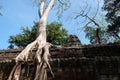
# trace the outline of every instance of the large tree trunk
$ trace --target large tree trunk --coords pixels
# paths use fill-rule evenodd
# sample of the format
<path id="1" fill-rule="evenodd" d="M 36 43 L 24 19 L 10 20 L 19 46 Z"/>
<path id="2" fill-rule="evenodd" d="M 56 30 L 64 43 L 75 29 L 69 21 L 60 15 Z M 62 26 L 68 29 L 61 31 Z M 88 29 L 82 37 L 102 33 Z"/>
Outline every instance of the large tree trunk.
<path id="1" fill-rule="evenodd" d="M 50 55 L 49 52 L 50 42 L 49 44 L 46 40 L 46 21 L 49 13 L 54 3 L 54 0 L 50 0 L 50 1 L 47 7 L 45 8 L 44 9 L 45 0 L 41 0 L 41 3 L 39 7 L 39 14 L 40 18 L 39 25 L 38 36 L 35 41 L 34 41 L 26 46 L 24 50 L 15 58 L 16 64 L 10 74 L 8 80 L 19 80 L 20 75 L 21 67 L 22 62 L 28 61 L 28 56 L 29 58 L 31 51 L 34 49 L 32 48 L 36 48 L 37 50 L 34 56 L 35 56 L 36 62 L 34 63 L 37 63 L 35 76 L 34 79 L 35 80 L 47 80 L 47 74 L 46 67 L 48 67 L 51 72 L 52 76 L 53 74 L 51 68 L 48 61 L 48 56 Z"/>

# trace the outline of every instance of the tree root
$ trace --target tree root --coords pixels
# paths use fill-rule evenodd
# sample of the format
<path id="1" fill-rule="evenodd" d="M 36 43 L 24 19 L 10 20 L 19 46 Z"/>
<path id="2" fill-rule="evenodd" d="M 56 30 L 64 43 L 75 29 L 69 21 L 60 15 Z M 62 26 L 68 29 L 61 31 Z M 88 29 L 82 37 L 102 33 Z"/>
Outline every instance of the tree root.
<path id="1" fill-rule="evenodd" d="M 16 64 L 10 74 L 8 80 L 19 80 L 21 68 L 22 62 L 28 61 L 28 59 L 30 55 L 30 53 L 33 49 L 34 48 L 37 46 L 37 50 L 35 54 L 34 53 L 36 61 L 35 63 L 37 63 L 37 65 L 35 75 L 34 80 L 47 80 L 47 69 L 45 68 L 49 68 L 50 71 L 53 76 L 54 76 L 52 70 L 48 61 L 49 60 L 48 57 L 50 56 L 49 51 L 49 47 L 51 46 L 50 43 L 43 43 L 45 42 L 38 43 L 38 42 L 36 39 L 35 41 L 29 44 L 19 55 L 15 58 Z"/>
<path id="2" fill-rule="evenodd" d="M 16 63 L 16 64 L 12 70 L 8 78 L 8 80 L 15 80 L 13 79 L 17 80 L 19 80 L 14 78 L 18 75 L 20 75 L 16 73 L 19 69 L 20 71 L 20 63 Z M 14 75 L 15 73 L 16 75 L 15 77 Z M 19 77 L 20 76 L 18 76 L 18 77 Z"/>

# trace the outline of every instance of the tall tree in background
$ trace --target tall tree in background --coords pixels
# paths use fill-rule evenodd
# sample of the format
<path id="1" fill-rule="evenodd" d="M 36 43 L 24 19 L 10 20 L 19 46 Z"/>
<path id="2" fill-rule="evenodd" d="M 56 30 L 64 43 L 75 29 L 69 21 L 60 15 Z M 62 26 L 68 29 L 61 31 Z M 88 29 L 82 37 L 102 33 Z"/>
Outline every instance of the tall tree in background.
<path id="1" fill-rule="evenodd" d="M 83 29 L 84 27 L 84 33 L 85 31 L 86 35 L 85 34 L 86 38 L 87 38 L 91 41 L 89 42 L 93 44 L 98 43 L 98 44 L 111 42 L 113 41 L 109 41 L 113 39 L 109 33 L 108 33 L 106 29 L 108 29 L 105 27 L 107 27 L 104 23 L 107 21 L 103 20 L 103 16 L 99 15 L 101 14 L 101 12 L 100 8 L 101 10 L 100 3 L 101 0 L 95 0 L 97 4 L 91 5 L 90 4 L 86 2 L 86 6 L 84 7 L 80 7 L 80 12 L 76 14 L 78 15 L 74 17 L 76 18 L 74 19 L 84 20 L 81 24 L 85 23 L 84 24 Z M 93 3 L 94 2 L 90 3 L 93 4 Z M 108 1 L 110 0 L 106 0 Z M 92 7 L 93 6 L 95 7 Z M 81 19 L 82 18 L 84 19 Z"/>
<path id="2" fill-rule="evenodd" d="M 120 34 L 119 36 L 120 30 L 120 0 L 104 0 L 104 4 L 103 9 L 107 12 L 106 15 L 106 19 L 109 24 L 108 27 L 108 32 L 112 34 L 110 35 L 112 35 L 116 38 L 119 38 L 120 40 Z"/>
<path id="3" fill-rule="evenodd" d="M 51 69 L 50 65 L 48 61 L 48 56 L 50 55 L 49 52 L 49 48 L 51 44 L 47 42 L 46 36 L 47 38 L 46 31 L 46 24 L 48 16 L 49 13 L 53 6 L 55 2 L 55 1 L 59 1 L 60 6 L 61 5 L 63 6 L 61 6 L 64 11 L 64 7 L 69 5 L 67 5 L 67 4 L 69 0 L 35 0 L 38 1 L 39 5 L 39 19 L 40 17 L 38 28 L 38 35 L 36 39 L 25 47 L 25 49 L 15 58 L 16 64 L 10 74 L 8 80 L 19 80 L 20 76 L 22 62 L 26 62 L 28 61 L 28 57 L 32 54 L 30 54 L 33 49 L 36 48 L 37 50 L 35 54 L 34 55 L 34 59 L 37 59 L 34 62 L 36 63 L 36 67 L 35 71 L 36 69 L 34 80 L 47 80 L 47 69 L 45 68 L 48 68 L 53 76 L 53 73 Z"/>
<path id="4" fill-rule="evenodd" d="M 96 35 L 96 30 L 97 28 L 96 27 L 86 26 L 84 30 L 85 34 L 85 37 L 89 39 L 91 44 L 95 44 L 98 43 L 98 40 L 96 36 L 97 34 Z M 110 34 L 106 32 L 106 29 L 101 27 L 100 32 L 99 30 L 100 36 L 99 34 L 101 41 L 101 43 L 109 43 L 111 41 L 109 41 L 111 37 L 110 38 Z"/>
<path id="5" fill-rule="evenodd" d="M 11 44 L 13 44 L 19 47 L 23 47 L 23 48 L 28 45 L 28 44 L 32 42 L 36 39 L 37 35 L 37 31 L 39 23 L 38 22 L 34 22 L 34 24 L 32 28 L 30 29 L 27 27 L 22 27 L 22 33 L 20 33 L 14 36 L 10 36 L 9 41 L 7 41 Z M 52 44 L 55 45 L 61 45 L 65 42 L 64 41 L 68 35 L 67 33 L 67 29 L 66 31 L 63 27 L 62 29 L 62 24 L 57 22 L 53 22 L 49 24 L 48 24 L 46 28 L 47 36 L 47 41 Z"/>
<path id="6" fill-rule="evenodd" d="M 101 33 L 100 30 L 101 32 L 101 27 L 99 23 L 97 22 L 96 18 L 98 14 L 99 10 L 99 4 L 100 4 L 99 0 L 96 0 L 96 3 L 98 3 L 93 6 L 95 6 L 93 11 L 91 7 L 94 5 L 90 5 L 87 1 L 86 4 L 86 6 L 84 7 L 80 7 L 80 12 L 76 14 L 78 15 L 75 16 L 75 19 L 80 19 L 80 21 L 82 17 L 83 19 L 81 20 L 85 20 L 81 22 L 85 23 L 85 26 L 82 27 L 86 29 L 85 30 L 84 32 L 88 33 L 88 31 L 85 31 L 89 28 L 90 34 L 94 29 L 94 32 L 92 32 L 92 33 L 94 33 L 94 34 L 91 34 L 95 36 L 93 37 L 97 37 L 92 40 L 95 40 L 95 44 L 96 43 L 97 43 L 101 44 L 102 42 L 101 36 L 100 38 Z M 90 28 L 92 27 L 86 27 L 89 25 L 91 24 L 95 24 L 93 25 L 97 27 L 96 29 Z M 92 15 L 89 14 L 92 13 Z M 94 39 L 98 39 L 96 40 Z"/>

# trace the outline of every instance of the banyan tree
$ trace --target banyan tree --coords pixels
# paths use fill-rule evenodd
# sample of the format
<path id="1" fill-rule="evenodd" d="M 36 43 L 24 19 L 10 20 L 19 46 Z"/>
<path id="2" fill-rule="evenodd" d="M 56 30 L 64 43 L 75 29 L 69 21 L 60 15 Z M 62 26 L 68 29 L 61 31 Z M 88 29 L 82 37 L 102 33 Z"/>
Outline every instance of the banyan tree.
<path id="1" fill-rule="evenodd" d="M 38 37 L 32 42 L 25 47 L 19 55 L 15 58 L 16 64 L 13 68 L 8 78 L 8 80 L 20 80 L 21 65 L 24 64 L 29 61 L 29 56 L 32 56 L 32 59 L 33 61 L 36 65 L 34 80 L 47 80 L 47 70 L 48 68 L 53 76 L 54 76 L 54 75 L 51 68 L 49 63 L 48 60 L 49 60 L 48 57 L 50 56 L 49 52 L 49 48 L 51 45 L 51 44 L 47 42 L 46 37 L 46 24 L 49 12 L 50 12 L 53 7 L 54 7 L 55 3 L 58 4 L 55 6 L 59 6 L 58 13 L 61 13 L 64 9 L 65 11 L 65 7 L 67 9 L 69 5 L 69 0 L 35 0 L 35 3 L 36 1 L 38 5 L 39 3 L 39 10 L 38 8 L 39 18 L 39 22 L 38 33 Z M 33 54 L 32 55 L 32 51 L 34 48 L 37 49 L 35 53 Z"/>

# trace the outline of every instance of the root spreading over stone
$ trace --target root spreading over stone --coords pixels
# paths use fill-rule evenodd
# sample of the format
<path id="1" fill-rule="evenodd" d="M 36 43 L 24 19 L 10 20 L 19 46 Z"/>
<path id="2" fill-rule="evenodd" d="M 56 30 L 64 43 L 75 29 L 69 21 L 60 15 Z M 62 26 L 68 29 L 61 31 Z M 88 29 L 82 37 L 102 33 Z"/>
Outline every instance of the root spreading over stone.
<path id="1" fill-rule="evenodd" d="M 15 58 L 16 64 L 10 74 L 8 80 L 19 80 L 20 76 L 21 66 L 23 63 L 23 62 L 27 62 L 29 58 L 30 55 L 31 57 L 31 50 L 33 50 L 33 48 L 37 48 L 37 50 L 33 56 L 35 60 L 34 63 L 37 63 L 35 75 L 34 80 L 47 80 L 47 69 L 48 67 L 50 71 L 53 76 L 54 76 L 54 75 L 50 66 L 49 61 L 48 63 L 49 59 L 48 59 L 50 55 L 49 52 L 49 47 L 52 45 L 49 43 L 44 43 L 40 44 L 36 41 L 38 41 L 36 38 L 36 40 L 28 45 L 19 55 Z"/>

